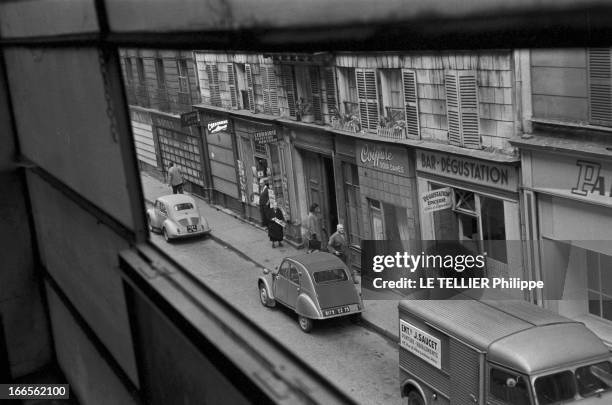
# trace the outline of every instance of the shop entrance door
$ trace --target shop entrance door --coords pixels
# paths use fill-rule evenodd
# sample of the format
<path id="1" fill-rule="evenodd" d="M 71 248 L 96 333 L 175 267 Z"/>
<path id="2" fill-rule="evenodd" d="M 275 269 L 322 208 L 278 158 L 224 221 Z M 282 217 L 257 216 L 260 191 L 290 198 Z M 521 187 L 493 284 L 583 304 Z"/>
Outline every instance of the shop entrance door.
<path id="1" fill-rule="evenodd" d="M 320 223 L 322 248 L 326 248 L 328 239 L 334 231 L 338 222 L 336 201 L 335 194 L 335 185 L 332 161 L 330 158 L 316 153 L 304 151 L 302 154 L 303 158 L 304 172 L 308 198 L 308 207 L 314 203 L 318 204 L 321 212 L 320 219 Z"/>

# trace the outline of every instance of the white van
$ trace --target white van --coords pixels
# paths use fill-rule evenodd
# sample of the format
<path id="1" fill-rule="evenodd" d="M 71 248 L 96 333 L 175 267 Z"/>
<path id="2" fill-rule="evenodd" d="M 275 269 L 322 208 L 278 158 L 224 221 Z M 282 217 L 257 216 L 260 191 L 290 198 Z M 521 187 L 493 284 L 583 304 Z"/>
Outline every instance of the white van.
<path id="1" fill-rule="evenodd" d="M 582 405 L 591 404 L 612 405 L 612 354 L 599 338 L 581 323 L 576 322 L 524 301 L 479 301 L 467 299 L 463 300 L 429 301 L 407 300 L 399 302 L 400 341 L 399 357 L 401 392 L 410 405 L 480 404 L 501 405 L 542 405 L 578 402 Z"/>

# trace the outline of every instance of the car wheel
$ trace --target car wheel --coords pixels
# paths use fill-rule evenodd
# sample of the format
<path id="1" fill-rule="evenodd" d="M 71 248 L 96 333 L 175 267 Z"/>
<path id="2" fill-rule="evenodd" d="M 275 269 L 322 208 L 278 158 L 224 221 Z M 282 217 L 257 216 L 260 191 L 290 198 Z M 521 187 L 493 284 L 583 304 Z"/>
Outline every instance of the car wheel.
<path id="1" fill-rule="evenodd" d="M 309 318 L 301 316 L 299 316 L 298 321 L 300 327 L 303 332 L 308 333 L 312 330 L 313 326 L 313 320 Z"/>
<path id="2" fill-rule="evenodd" d="M 425 405 L 425 402 L 422 396 L 417 391 L 413 390 L 408 393 L 407 402 L 408 405 Z"/>
<path id="3" fill-rule="evenodd" d="M 260 300 L 263 306 L 269 306 L 269 303 L 268 305 L 269 299 L 267 289 L 263 283 L 259 283 Z"/>
<path id="4" fill-rule="evenodd" d="M 169 237 L 165 227 L 164 227 L 162 231 L 163 235 L 164 238 L 166 242 L 170 243 L 171 241 L 171 239 Z"/>

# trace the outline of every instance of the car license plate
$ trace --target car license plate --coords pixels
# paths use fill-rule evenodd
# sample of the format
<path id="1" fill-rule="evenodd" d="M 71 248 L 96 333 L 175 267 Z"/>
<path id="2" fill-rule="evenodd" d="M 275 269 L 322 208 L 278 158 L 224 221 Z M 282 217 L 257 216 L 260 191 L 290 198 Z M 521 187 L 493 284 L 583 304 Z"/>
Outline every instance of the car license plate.
<path id="1" fill-rule="evenodd" d="M 347 305 L 347 306 L 338 307 L 324 310 L 323 311 L 324 316 L 340 315 L 341 314 L 347 313 L 351 311 L 351 307 Z"/>
<path id="2" fill-rule="evenodd" d="M 188 225 L 187 227 L 187 231 L 189 232 L 193 232 L 197 231 L 197 225 Z"/>

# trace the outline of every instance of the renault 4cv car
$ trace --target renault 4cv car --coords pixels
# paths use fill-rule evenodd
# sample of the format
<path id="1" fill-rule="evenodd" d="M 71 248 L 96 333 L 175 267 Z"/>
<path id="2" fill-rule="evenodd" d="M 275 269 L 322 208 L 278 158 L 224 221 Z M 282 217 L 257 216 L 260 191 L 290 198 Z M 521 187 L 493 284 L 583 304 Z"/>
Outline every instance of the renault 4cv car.
<path id="1" fill-rule="evenodd" d="M 153 208 L 147 209 L 148 224 L 150 232 L 160 232 L 168 243 L 174 239 L 202 235 L 210 233 L 211 229 L 206 219 L 201 216 L 194 199 L 190 196 L 182 194 L 173 194 L 160 197 L 155 201 Z"/>
<path id="2" fill-rule="evenodd" d="M 263 275 L 258 278 L 258 285 L 261 303 L 265 306 L 273 307 L 278 303 L 295 311 L 298 316 L 300 329 L 305 332 L 310 332 L 313 327 L 313 321 L 346 316 L 358 316 L 363 310 L 363 303 L 354 283 L 350 272 L 345 263 L 332 254 L 324 252 L 314 252 L 284 259 L 274 271 L 263 269 Z"/>

